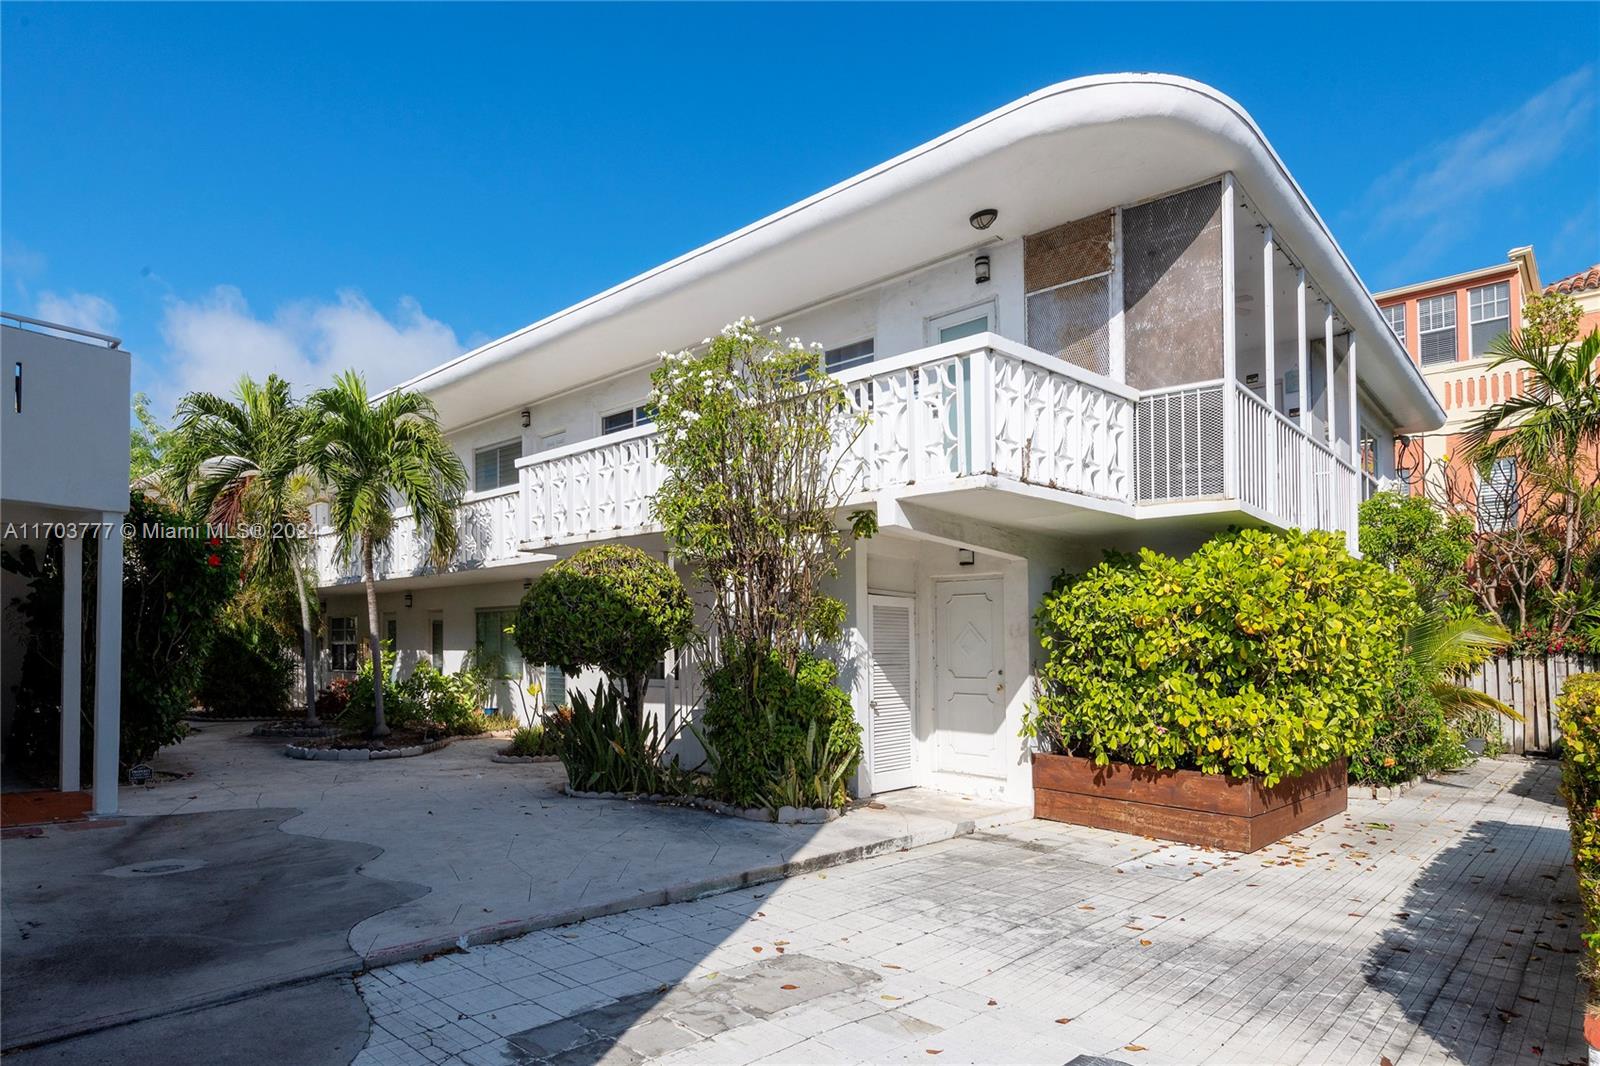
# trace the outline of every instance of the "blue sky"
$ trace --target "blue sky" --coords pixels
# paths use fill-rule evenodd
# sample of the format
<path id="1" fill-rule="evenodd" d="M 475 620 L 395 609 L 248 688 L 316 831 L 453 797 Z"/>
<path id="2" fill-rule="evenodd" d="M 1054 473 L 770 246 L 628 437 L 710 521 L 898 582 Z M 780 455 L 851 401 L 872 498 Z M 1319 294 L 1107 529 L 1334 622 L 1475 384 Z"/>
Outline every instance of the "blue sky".
<path id="1" fill-rule="evenodd" d="M 0 240 L 0 300 L 7 309 L 112 330 L 135 355 L 135 388 L 151 392 L 161 413 L 187 388 L 226 389 L 240 372 L 276 369 L 309 386 L 349 363 L 383 386 L 597 291 L 1044 85 L 1083 74 L 1134 69 L 1174 72 L 1217 85 L 1252 112 L 1373 289 L 1498 262 L 1511 247 L 1532 242 L 1547 281 L 1600 260 L 1600 140 L 1596 111 L 1600 5 L 934 6 L 98 5 L 5 3 L 0 9 Z"/>

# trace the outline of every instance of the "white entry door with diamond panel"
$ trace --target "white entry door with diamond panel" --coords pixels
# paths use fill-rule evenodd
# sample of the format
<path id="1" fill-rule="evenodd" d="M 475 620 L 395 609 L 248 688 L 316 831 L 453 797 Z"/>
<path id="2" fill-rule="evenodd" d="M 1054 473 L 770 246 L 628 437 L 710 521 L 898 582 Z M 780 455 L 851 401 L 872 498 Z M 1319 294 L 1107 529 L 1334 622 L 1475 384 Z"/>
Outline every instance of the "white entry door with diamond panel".
<path id="1" fill-rule="evenodd" d="M 998 578 L 935 581 L 935 746 L 938 771 L 986 776 L 1003 776 L 1000 743 L 1006 705 L 1002 640 L 1002 581 Z"/>
<path id="2" fill-rule="evenodd" d="M 871 790 L 876 793 L 911 787 L 914 783 L 913 750 L 914 692 L 914 659 L 913 655 L 914 609 L 911 599 L 886 596 L 870 596 L 869 601 L 871 616 L 870 654 L 871 658 L 871 685 L 868 745 Z"/>

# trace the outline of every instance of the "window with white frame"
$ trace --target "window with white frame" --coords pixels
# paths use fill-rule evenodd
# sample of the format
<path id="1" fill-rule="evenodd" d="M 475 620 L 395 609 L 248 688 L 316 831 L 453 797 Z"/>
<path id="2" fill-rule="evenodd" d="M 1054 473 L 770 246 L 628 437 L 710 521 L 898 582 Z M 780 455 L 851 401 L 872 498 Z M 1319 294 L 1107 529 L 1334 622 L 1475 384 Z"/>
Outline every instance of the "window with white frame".
<path id="1" fill-rule="evenodd" d="M 654 421 L 654 409 L 648 405 L 640 405 L 603 415 L 601 419 L 601 434 L 619 433 L 640 426 L 647 425 Z"/>
<path id="2" fill-rule="evenodd" d="M 1453 293 L 1418 300 L 1418 322 L 1420 357 L 1422 364 L 1427 365 L 1451 362 L 1456 359 L 1456 297 Z"/>
<path id="3" fill-rule="evenodd" d="M 1517 499 L 1519 483 L 1517 466 L 1515 458 L 1508 457 L 1495 460 L 1486 478 L 1481 473 L 1477 475 L 1477 527 L 1479 532 L 1503 532 L 1514 528 L 1516 524 Z"/>
<path id="4" fill-rule="evenodd" d="M 481 492 L 516 484 L 518 479 L 515 463 L 522 455 L 522 442 L 518 439 L 474 450 L 474 489 Z"/>
<path id="5" fill-rule="evenodd" d="M 442 615 L 432 615 L 430 619 L 430 660 L 435 669 L 443 671 L 445 648 L 444 623 Z"/>
<path id="6" fill-rule="evenodd" d="M 522 657 L 510 631 L 515 627 L 516 608 L 493 608 L 476 610 L 476 642 L 493 661 L 500 666 L 503 677 L 520 678 L 522 671 Z"/>
<path id="7" fill-rule="evenodd" d="M 1403 303 L 1383 308 L 1384 315 L 1391 329 L 1403 345 L 1406 340 L 1406 305 Z"/>
<path id="8" fill-rule="evenodd" d="M 1509 281 L 1468 289 L 1471 354 L 1476 357 L 1486 354 L 1489 346 L 1496 338 L 1510 330 L 1510 302 Z"/>
<path id="9" fill-rule="evenodd" d="M 352 672 L 358 669 L 358 639 L 356 621 L 355 617 L 329 616 L 328 625 L 331 670 L 343 672 Z"/>
<path id="10" fill-rule="evenodd" d="M 863 340 L 825 350 L 824 355 L 825 368 L 828 372 L 833 373 L 856 366 L 871 362 L 875 353 L 875 338 L 868 338 Z"/>

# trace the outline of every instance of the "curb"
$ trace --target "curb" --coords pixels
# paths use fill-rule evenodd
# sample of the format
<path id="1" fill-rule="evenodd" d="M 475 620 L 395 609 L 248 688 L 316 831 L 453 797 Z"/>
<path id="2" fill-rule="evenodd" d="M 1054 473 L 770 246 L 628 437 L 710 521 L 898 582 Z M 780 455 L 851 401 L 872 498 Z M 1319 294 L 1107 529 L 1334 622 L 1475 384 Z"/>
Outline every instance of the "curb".
<path id="1" fill-rule="evenodd" d="M 385 750 L 320 748 L 304 747 L 291 743 L 285 745 L 285 755 L 291 758 L 320 761 L 369 761 L 413 757 L 433 752 L 448 746 L 453 738 L 446 737 L 425 744 Z"/>
<path id="2" fill-rule="evenodd" d="M 984 818 L 945 823 L 938 829 L 903 834 L 868 844 L 861 844 L 805 858 L 734 873 L 691 880 L 639 893 L 633 898 L 599 903 L 527 919 L 512 919 L 468 930 L 455 936 L 434 937 L 359 953 L 365 970 L 388 966 L 449 950 L 483 945 L 543 930 L 622 913 L 696 899 L 792 877 L 883 855 L 934 844 L 1031 818 L 1031 811 L 1024 809 Z"/>
<path id="3" fill-rule="evenodd" d="M 635 910 L 687 901 L 830 868 L 865 859 L 943 842 L 1033 817 L 1031 811 L 1025 808 L 997 815 L 942 824 L 938 829 L 904 834 L 811 857 L 720 876 L 695 879 L 641 893 L 632 898 L 590 905 L 526 919 L 513 919 L 472 929 L 455 936 L 441 936 L 350 955 L 339 962 L 311 968 L 248 987 L 238 987 L 207 996 L 196 996 L 164 1009 L 128 1012 L 32 1035 L 15 1044 L 0 1043 L 0 1050 L 7 1054 L 159 1018 L 186 1014 L 234 1003 L 263 993 L 330 977 L 355 977 L 365 970 L 412 961 L 447 950 L 483 945 L 539 931 Z"/>

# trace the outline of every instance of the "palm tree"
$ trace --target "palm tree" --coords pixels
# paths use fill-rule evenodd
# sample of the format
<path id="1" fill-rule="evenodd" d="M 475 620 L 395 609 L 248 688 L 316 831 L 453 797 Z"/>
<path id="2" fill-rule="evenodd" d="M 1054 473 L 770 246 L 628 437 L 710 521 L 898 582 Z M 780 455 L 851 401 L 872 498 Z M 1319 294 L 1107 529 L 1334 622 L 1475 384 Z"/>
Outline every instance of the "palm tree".
<path id="1" fill-rule="evenodd" d="M 1447 719 L 1454 721 L 1474 711 L 1487 710 L 1520 721 L 1522 716 L 1498 699 L 1461 684 L 1471 671 L 1511 642 L 1512 634 L 1498 623 L 1476 614 L 1450 619 L 1442 602 L 1424 605 L 1424 613 L 1409 629 L 1405 642 L 1405 658 L 1425 691 L 1437 702 Z"/>
<path id="2" fill-rule="evenodd" d="M 432 560 L 438 567 L 447 563 L 456 546 L 455 512 L 467 484 L 466 470 L 442 434 L 433 402 L 421 393 L 395 390 L 370 398 L 363 377 L 348 370 L 308 399 L 307 409 L 315 425 L 311 438 L 311 463 L 330 499 L 330 520 L 343 558 L 360 557 L 367 599 L 370 647 L 374 669 L 374 737 L 390 733 L 384 715 L 382 658 L 374 567 L 374 550 L 389 538 L 395 526 L 394 505 L 398 500 L 408 506 L 420 532 L 426 530 Z"/>
<path id="3" fill-rule="evenodd" d="M 1510 364 L 1526 375 L 1527 386 L 1521 395 L 1511 396 L 1481 413 L 1463 430 L 1466 455 L 1485 473 L 1498 458 L 1516 456 L 1529 475 L 1537 476 L 1560 501 L 1562 549 L 1553 561 L 1556 572 L 1550 586 L 1561 596 L 1572 586 L 1576 567 L 1582 565 L 1577 543 L 1592 514 L 1595 465 L 1600 462 L 1600 328 L 1580 340 L 1549 340 L 1533 330 L 1500 335 L 1489 347 L 1493 370 Z"/>
<path id="4" fill-rule="evenodd" d="M 309 423 L 303 408 L 294 401 L 288 381 L 271 374 L 259 384 L 247 375 L 241 378 L 231 400 L 206 391 L 188 394 L 179 402 L 174 429 L 169 433 L 163 470 L 175 493 L 207 521 L 236 526 L 245 522 L 264 531 L 245 540 L 243 577 L 269 601 L 287 583 L 293 585 L 299 607 L 304 673 L 304 700 L 307 722 L 316 725 L 315 640 L 308 590 L 307 561 L 309 541 L 287 534 L 306 520 L 311 496 L 311 478 L 306 467 Z"/>
<path id="5" fill-rule="evenodd" d="M 1556 456 L 1571 466 L 1583 449 L 1600 443 L 1600 375 L 1595 371 L 1600 354 L 1600 328 L 1579 341 L 1551 343 L 1529 332 L 1503 334 L 1488 346 L 1492 371 L 1511 364 L 1527 376 L 1527 386 L 1521 395 L 1509 397 L 1482 412 L 1464 429 L 1464 442 L 1469 455 L 1481 467 L 1507 455 L 1530 457 Z"/>

